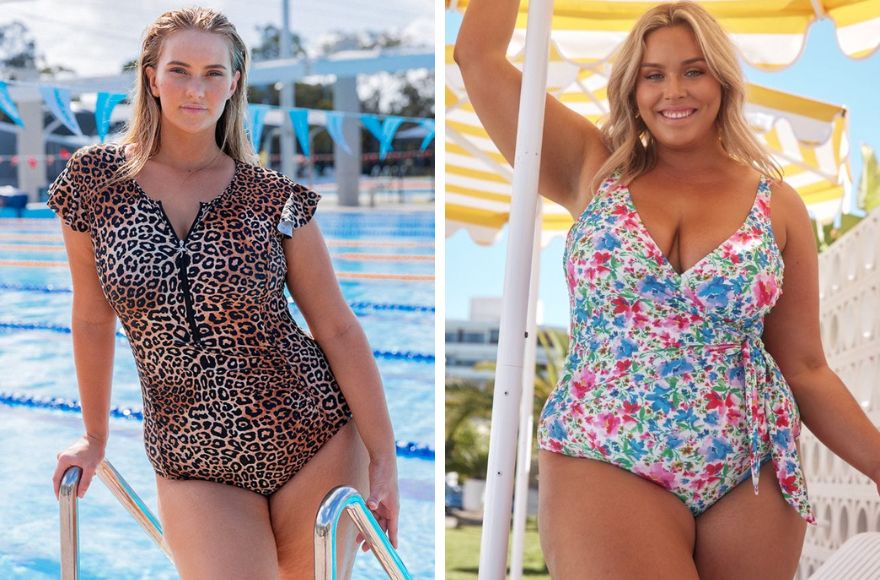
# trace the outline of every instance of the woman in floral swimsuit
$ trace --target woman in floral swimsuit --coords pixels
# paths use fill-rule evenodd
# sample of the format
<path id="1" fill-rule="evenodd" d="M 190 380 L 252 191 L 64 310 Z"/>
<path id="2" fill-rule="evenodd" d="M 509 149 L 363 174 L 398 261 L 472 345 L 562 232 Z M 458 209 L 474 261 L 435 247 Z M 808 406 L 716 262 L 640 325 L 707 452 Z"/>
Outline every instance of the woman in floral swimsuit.
<path id="1" fill-rule="evenodd" d="M 120 144 L 96 145 L 78 150 L 50 189 L 49 206 L 61 216 L 74 289 L 72 320 L 75 358 L 86 433 L 60 454 L 53 479 L 57 496 L 62 473 L 73 464 L 83 469 L 78 496 L 84 495 L 106 448 L 116 318 L 123 324 L 137 365 L 144 402 L 144 444 L 155 473 L 164 537 L 182 578 L 311 578 L 314 571 L 314 523 L 320 501 L 333 486 L 351 485 L 369 494 L 367 502 L 395 545 L 398 505 L 395 444 L 379 375 L 363 331 L 341 295 L 322 236 L 312 218 L 319 196 L 278 173 L 254 164 L 254 153 L 244 132 L 248 51 L 232 25 L 217 11 L 195 8 L 164 13 L 145 33 L 129 130 Z M 344 521 L 338 536 L 340 576 L 350 575 L 356 546 L 355 528 Z M 289 288 L 315 338 L 299 328 L 288 311 L 284 288 Z"/>
<path id="2" fill-rule="evenodd" d="M 608 85 L 609 117 L 601 130 L 548 96 L 538 191 L 567 208 L 575 220 L 566 242 L 564 262 L 570 295 L 570 348 L 561 379 L 545 405 L 538 428 L 540 479 L 539 526 L 545 556 L 553 578 L 652 579 L 740 578 L 791 579 L 796 571 L 807 524 L 816 524 L 800 462 L 797 440 L 803 420 L 829 448 L 880 484 L 880 433 L 825 361 L 819 333 L 817 253 L 808 214 L 799 194 L 781 180 L 780 170 L 751 134 L 743 116 L 744 82 L 732 44 L 714 19 L 696 4 L 684 2 L 653 7 L 639 20 L 617 54 Z M 505 58 L 519 5 L 516 0 L 471 0 L 461 27 L 455 53 L 474 109 L 501 152 L 513 164 L 521 73 Z"/>

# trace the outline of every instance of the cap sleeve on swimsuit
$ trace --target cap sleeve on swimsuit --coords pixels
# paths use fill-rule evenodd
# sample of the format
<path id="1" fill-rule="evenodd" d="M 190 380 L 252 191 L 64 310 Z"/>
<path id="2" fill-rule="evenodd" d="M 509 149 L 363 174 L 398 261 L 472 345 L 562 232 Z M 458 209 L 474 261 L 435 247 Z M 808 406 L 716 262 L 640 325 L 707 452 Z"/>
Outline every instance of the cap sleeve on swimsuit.
<path id="1" fill-rule="evenodd" d="M 83 168 L 82 161 L 83 154 L 84 148 L 76 152 L 68 161 L 64 169 L 49 187 L 47 205 L 60 217 L 62 221 L 76 231 L 81 232 L 86 232 L 90 230 L 89 208 L 85 195 Z"/>
<path id="2" fill-rule="evenodd" d="M 278 230 L 287 238 L 292 237 L 294 230 L 307 224 L 312 218 L 320 200 L 320 195 L 313 191 L 291 181 L 290 180 L 289 185 L 290 193 L 281 213 L 280 221 L 278 225 Z"/>

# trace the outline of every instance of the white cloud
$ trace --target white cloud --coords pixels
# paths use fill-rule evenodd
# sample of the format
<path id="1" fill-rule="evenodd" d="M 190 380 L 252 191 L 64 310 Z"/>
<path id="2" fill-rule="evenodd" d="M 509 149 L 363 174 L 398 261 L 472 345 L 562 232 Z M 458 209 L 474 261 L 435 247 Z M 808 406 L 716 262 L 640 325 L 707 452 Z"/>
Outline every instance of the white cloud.
<path id="1" fill-rule="evenodd" d="M 434 47 L 434 18 L 418 18 L 405 27 L 403 31 L 404 42 L 409 45 L 416 46 L 425 46 Z"/>

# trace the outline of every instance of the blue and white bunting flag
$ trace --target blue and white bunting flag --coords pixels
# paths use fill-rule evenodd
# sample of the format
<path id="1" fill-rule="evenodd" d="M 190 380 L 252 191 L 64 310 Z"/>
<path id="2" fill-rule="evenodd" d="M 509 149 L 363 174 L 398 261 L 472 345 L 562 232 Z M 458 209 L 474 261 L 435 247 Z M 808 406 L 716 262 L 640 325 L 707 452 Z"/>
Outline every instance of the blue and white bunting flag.
<path id="1" fill-rule="evenodd" d="M 289 113 L 296 136 L 300 146 L 301 153 L 306 156 L 310 156 L 309 137 L 308 115 L 309 109 L 291 108 Z"/>
<path id="2" fill-rule="evenodd" d="M 382 139 L 380 145 L 380 159 L 384 160 L 387 155 L 392 149 L 391 144 L 398 129 L 402 123 L 406 121 L 406 119 L 401 117 L 391 116 L 385 119 L 382 126 Z"/>
<path id="3" fill-rule="evenodd" d="M 265 116 L 270 109 L 270 105 L 258 104 L 248 104 L 248 120 L 247 118 L 248 131 L 254 151 L 259 153 L 260 149 L 262 134 L 264 126 Z"/>
<path id="4" fill-rule="evenodd" d="M 420 147 L 420 151 L 424 151 L 430 143 L 434 138 L 435 134 L 435 124 L 434 120 L 430 119 L 422 119 L 418 122 L 428 131 L 422 142 Z"/>
<path id="5" fill-rule="evenodd" d="M 431 119 L 405 117 L 327 110 L 319 110 L 324 114 L 326 130 L 337 146 L 348 155 L 353 155 L 353 148 L 346 140 L 344 130 L 346 118 L 359 119 L 364 127 L 376 138 L 380 146 L 380 159 L 384 160 L 392 149 L 392 143 L 398 130 L 403 123 L 418 123 L 427 130 L 419 150 L 424 151 L 435 138 L 435 121 Z M 54 117 L 78 137 L 84 135 L 71 106 L 71 90 L 53 85 L 40 85 L 39 90 L 45 105 Z M 108 136 L 113 109 L 129 95 L 125 93 L 102 91 L 97 93 L 95 113 L 96 131 L 102 144 Z M 255 152 L 259 153 L 267 113 L 279 107 L 263 104 L 249 104 L 246 121 L 246 128 Z M 287 109 L 301 153 L 306 156 L 311 156 L 310 145 L 309 116 L 310 109 L 296 107 Z M 25 127 L 18 109 L 9 92 L 9 84 L 16 85 L 15 81 L 0 81 L 0 111 L 18 126 Z"/>
<path id="6" fill-rule="evenodd" d="M 362 114 L 360 117 L 364 127 L 368 129 L 373 136 L 381 143 L 382 139 L 382 124 L 377 116 L 372 114 Z"/>
<path id="7" fill-rule="evenodd" d="M 349 155 L 353 155 L 351 149 L 345 140 L 344 135 L 343 126 L 345 115 L 343 112 L 329 111 L 325 113 L 326 123 L 326 129 L 333 140 L 343 151 Z"/>
<path id="8" fill-rule="evenodd" d="M 72 132 L 77 135 L 82 136 L 83 134 L 74 115 L 70 109 L 70 91 L 64 88 L 46 85 L 41 85 L 40 91 L 45 103 L 54 116 L 59 120 Z"/>
<path id="9" fill-rule="evenodd" d="M 109 130 L 111 116 L 112 112 L 116 105 L 125 99 L 127 95 L 123 93 L 98 92 L 95 110 L 96 129 L 98 133 L 101 143 L 103 143 Z"/>
<path id="10" fill-rule="evenodd" d="M 19 115 L 17 107 L 11 98 L 6 83 L 0 80 L 0 109 L 17 125 L 23 127 L 24 125 Z"/>
<path id="11" fill-rule="evenodd" d="M 362 114 L 361 119 L 362 123 L 380 143 L 380 159 L 384 160 L 392 148 L 391 143 L 400 125 L 408 119 L 395 116 L 389 116 L 381 123 L 376 115 L 368 114 Z"/>

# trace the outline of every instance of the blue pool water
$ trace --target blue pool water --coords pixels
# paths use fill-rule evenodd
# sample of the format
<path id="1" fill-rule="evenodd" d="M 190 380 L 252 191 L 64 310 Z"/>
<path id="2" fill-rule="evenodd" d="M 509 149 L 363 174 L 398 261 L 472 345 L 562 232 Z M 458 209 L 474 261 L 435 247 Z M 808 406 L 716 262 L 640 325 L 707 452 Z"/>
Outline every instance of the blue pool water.
<path id="1" fill-rule="evenodd" d="M 433 212 L 338 212 L 322 211 L 317 217 L 328 244 L 346 301 L 353 305 L 374 351 L 434 355 L 434 313 Z M 27 328 L 27 324 L 60 328 L 69 327 L 71 299 L 69 270 L 50 263 L 66 261 L 57 220 L 0 220 L 0 392 L 78 400 L 70 335 L 56 330 Z M 0 535 L 0 578 L 57 578 L 59 574 L 59 515 L 51 484 L 56 454 L 82 433 L 81 417 L 76 413 L 0 405 L 0 472 L 5 488 L 0 497 L 0 516 L 5 534 Z M 82 578 L 177 578 L 174 568 L 97 479 L 79 506 L 81 570 Z M 400 556 L 416 578 L 434 577 L 434 460 L 401 456 L 397 459 L 401 493 Z M 434 445 L 434 363 L 384 357 L 378 359 L 397 440 Z M 112 419 L 107 457 L 156 513 L 155 479 L 143 449 L 141 423 L 131 419 Z M 137 373 L 125 337 L 117 339 L 111 405 L 141 408 Z M 358 554 L 354 577 L 359 579 L 384 577 L 371 554 Z M 384 274 L 388 279 L 348 279 L 345 274 Z M 294 316 L 304 325 L 302 317 L 292 305 Z M 35 268 L 33 261 L 47 262 Z M 402 280 L 398 277 L 428 278 Z"/>

